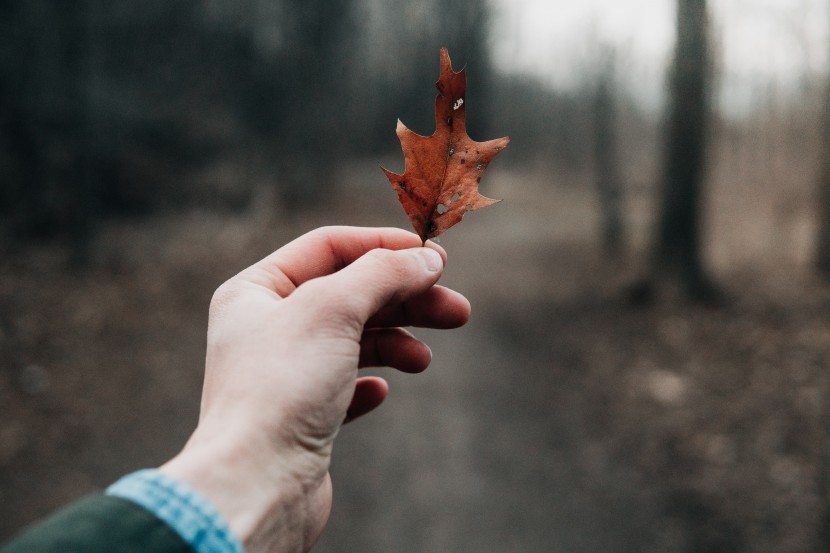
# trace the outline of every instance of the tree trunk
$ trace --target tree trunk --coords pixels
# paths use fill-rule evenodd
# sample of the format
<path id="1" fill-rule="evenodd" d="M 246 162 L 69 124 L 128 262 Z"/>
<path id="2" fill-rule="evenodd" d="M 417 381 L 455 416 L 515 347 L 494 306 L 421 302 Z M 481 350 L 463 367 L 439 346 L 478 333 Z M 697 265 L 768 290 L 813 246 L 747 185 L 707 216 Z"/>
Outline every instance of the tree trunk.
<path id="1" fill-rule="evenodd" d="M 614 66 L 612 54 L 608 54 L 608 58 L 605 69 L 599 78 L 595 92 L 593 105 L 594 119 L 594 160 L 596 176 L 596 183 L 602 216 L 601 231 L 605 254 L 612 258 L 618 258 L 623 248 L 622 189 L 622 180 L 619 162 L 618 145 L 616 133 L 616 114 L 614 92 Z"/>
<path id="2" fill-rule="evenodd" d="M 818 192 L 819 202 L 818 206 L 819 212 L 819 222 L 817 242 L 816 261 L 816 266 L 818 271 L 825 276 L 830 277 L 830 156 L 825 154 L 821 178 Z M 830 138 L 824 147 L 825 152 L 830 152 Z"/>
<path id="3" fill-rule="evenodd" d="M 710 74 L 706 0 L 678 0 L 677 13 L 677 39 L 673 66 L 669 84 L 670 103 L 666 121 L 665 150 L 662 182 L 663 190 L 654 255 L 656 277 L 677 279 L 683 293 L 691 300 L 704 302 L 716 299 L 717 292 L 705 272 L 701 258 L 700 237 L 701 201 L 704 177 L 709 109 L 709 78 Z"/>
<path id="4" fill-rule="evenodd" d="M 825 276 L 830 277 L 830 77 L 826 85 L 823 111 L 822 134 L 822 152 L 817 194 L 818 202 L 818 226 L 816 258 L 815 262 L 817 270 Z"/>

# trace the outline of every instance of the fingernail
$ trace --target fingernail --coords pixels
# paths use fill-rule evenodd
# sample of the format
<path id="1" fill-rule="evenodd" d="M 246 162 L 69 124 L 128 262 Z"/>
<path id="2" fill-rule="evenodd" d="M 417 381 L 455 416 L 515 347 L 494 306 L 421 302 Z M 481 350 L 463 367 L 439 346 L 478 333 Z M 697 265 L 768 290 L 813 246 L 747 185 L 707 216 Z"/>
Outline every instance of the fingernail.
<path id="1" fill-rule="evenodd" d="M 432 249 L 426 248 L 421 248 L 416 251 L 420 256 L 427 270 L 431 272 L 438 272 L 443 266 L 443 261 L 440 255 Z"/>

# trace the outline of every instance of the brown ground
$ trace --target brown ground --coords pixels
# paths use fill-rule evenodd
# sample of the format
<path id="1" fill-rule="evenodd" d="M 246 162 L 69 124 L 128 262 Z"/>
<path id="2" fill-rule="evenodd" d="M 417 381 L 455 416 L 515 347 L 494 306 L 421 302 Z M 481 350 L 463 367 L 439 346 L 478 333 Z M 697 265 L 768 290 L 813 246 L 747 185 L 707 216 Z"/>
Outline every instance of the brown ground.
<path id="1" fill-rule="evenodd" d="M 726 285 L 732 300 L 722 309 L 701 309 L 665 298 L 650 308 L 626 304 L 620 291 L 638 274 L 640 247 L 649 227 L 648 189 L 640 187 L 628 197 L 633 253 L 620 264 L 602 261 L 596 242 L 596 207 L 585 177 L 561 175 L 553 185 L 533 173 L 493 172 L 485 183 L 488 193 L 506 202 L 470 216 L 441 240 L 451 259 L 443 282 L 467 294 L 475 317 L 466 328 L 448 332 L 420 331 L 435 352 L 433 368 L 419 376 L 389 374 L 393 394 L 384 408 L 343 430 L 334 454 L 335 505 L 330 524 L 316 551 L 477 552 L 529 551 L 548 552 L 800 552 L 826 550 L 830 459 L 827 403 L 830 398 L 830 287 L 809 276 L 809 193 L 768 188 L 766 194 L 729 183 L 734 167 L 719 165 L 710 213 L 706 254 L 718 280 Z M 264 194 L 253 211 L 239 215 L 195 212 L 106 227 L 96 245 L 96 263 L 84 270 L 66 271 L 61 249 L 41 245 L 0 263 L 0 537 L 79 495 L 103 487 L 122 473 L 163 462 L 183 443 L 197 416 L 207 307 L 212 290 L 226 277 L 298 234 L 322 224 L 405 225 L 405 219 L 375 162 L 343 171 L 344 186 L 315 211 L 273 214 L 271 198 Z"/>

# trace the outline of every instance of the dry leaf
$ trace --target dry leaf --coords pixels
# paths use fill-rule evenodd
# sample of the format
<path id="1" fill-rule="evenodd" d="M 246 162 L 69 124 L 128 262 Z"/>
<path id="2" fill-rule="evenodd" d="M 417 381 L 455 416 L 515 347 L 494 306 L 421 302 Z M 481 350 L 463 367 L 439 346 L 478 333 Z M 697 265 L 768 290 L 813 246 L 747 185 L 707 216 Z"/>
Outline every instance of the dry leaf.
<path id="1" fill-rule="evenodd" d="M 440 54 L 440 77 L 436 84 L 439 92 L 435 102 L 436 129 L 432 136 L 425 137 L 412 132 L 399 119 L 396 131 L 405 157 L 405 170 L 402 176 L 383 168 L 414 228 L 424 242 L 439 235 L 460 221 L 466 212 L 488 206 L 499 201 L 482 196 L 477 190 L 481 177 L 489 162 L 510 142 L 508 137 L 482 142 L 473 141 L 466 133 L 466 81 L 465 68 L 458 72 L 453 71 L 447 48 L 442 48 Z"/>

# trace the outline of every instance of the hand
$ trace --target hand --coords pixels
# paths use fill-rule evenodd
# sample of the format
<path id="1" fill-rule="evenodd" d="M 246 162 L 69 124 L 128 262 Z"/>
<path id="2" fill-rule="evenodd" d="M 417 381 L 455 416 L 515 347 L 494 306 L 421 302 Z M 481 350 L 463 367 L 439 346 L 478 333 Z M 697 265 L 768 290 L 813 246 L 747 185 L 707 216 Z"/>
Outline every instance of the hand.
<path id="1" fill-rule="evenodd" d="M 408 326 L 451 328 L 463 325 L 469 317 L 470 305 L 462 295 L 437 285 L 447 254 L 434 243 L 421 248 L 420 237 L 399 229 L 321 228 L 302 236 L 224 283 L 213 296 L 210 311 L 205 379 L 199 425 L 183 451 L 160 469 L 191 484 L 218 507 L 249 551 L 308 551 L 324 528 L 331 506 L 331 483 L 328 471 L 333 441 L 342 423 L 371 411 L 387 397 L 387 382 L 375 377 L 358 377 L 358 367 L 390 366 L 406 372 L 424 371 L 431 359 L 430 349 L 401 327 Z"/>

